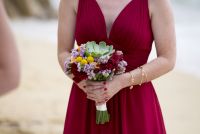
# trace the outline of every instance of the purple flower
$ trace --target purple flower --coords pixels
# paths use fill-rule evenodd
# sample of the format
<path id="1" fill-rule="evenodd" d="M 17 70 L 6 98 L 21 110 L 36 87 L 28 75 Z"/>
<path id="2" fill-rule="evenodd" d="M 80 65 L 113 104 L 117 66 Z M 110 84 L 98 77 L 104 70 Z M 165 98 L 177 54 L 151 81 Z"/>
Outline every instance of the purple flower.
<path id="1" fill-rule="evenodd" d="M 104 64 L 106 64 L 108 61 L 110 57 L 109 55 L 105 55 L 100 57 L 97 59 L 97 62 Z"/>
<path id="2" fill-rule="evenodd" d="M 96 76 L 94 72 L 94 70 L 92 70 L 86 75 L 88 75 L 88 79 L 92 80 L 96 80 L 96 77 L 94 76 Z"/>
<path id="3" fill-rule="evenodd" d="M 75 49 L 72 49 L 71 56 L 72 58 L 76 58 L 79 54 L 80 53 L 76 50 L 78 49 L 73 48 Z"/>
<path id="4" fill-rule="evenodd" d="M 78 72 L 81 72 L 82 68 L 81 63 L 77 63 Z"/>
<path id="5" fill-rule="evenodd" d="M 120 61 L 118 65 L 120 66 L 124 66 L 123 67 L 127 66 L 127 62 L 123 60 L 121 61 Z"/>
<path id="6" fill-rule="evenodd" d="M 86 64 L 83 69 L 84 72 L 88 74 L 92 71 L 90 70 L 92 70 L 96 67 L 95 66 L 94 64 Z"/>
<path id="7" fill-rule="evenodd" d="M 108 77 L 112 71 L 110 70 L 104 70 L 100 72 L 102 73 L 102 75 L 106 77 Z"/>
<path id="8" fill-rule="evenodd" d="M 80 48 L 80 56 L 82 56 L 83 57 L 85 53 L 86 50 L 85 45 L 81 45 Z"/>
<path id="9" fill-rule="evenodd" d="M 64 63 L 65 72 L 66 74 L 70 74 L 71 70 L 70 72 L 71 68 L 70 66 L 71 58 L 69 56 Z"/>
<path id="10" fill-rule="evenodd" d="M 126 69 L 127 63 L 127 62 L 123 60 L 119 62 L 116 74 L 120 74 L 124 73 Z"/>

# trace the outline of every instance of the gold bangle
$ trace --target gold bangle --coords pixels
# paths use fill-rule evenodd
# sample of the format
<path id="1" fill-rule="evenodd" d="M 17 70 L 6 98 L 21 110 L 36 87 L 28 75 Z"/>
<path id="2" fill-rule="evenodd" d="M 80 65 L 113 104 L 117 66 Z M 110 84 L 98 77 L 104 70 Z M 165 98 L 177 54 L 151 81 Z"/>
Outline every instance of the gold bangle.
<path id="1" fill-rule="evenodd" d="M 130 72 L 129 73 L 131 76 L 131 80 L 132 86 L 130 86 L 130 89 L 133 89 L 133 85 L 135 81 L 134 78 L 133 74 Z"/>
<path id="2" fill-rule="evenodd" d="M 145 70 L 143 68 L 143 71 L 145 75 L 145 83 L 148 81 L 147 76 L 147 74 Z"/>
<path id="3" fill-rule="evenodd" d="M 147 81 L 147 74 L 144 69 L 143 66 L 141 66 L 137 68 L 141 70 L 141 80 L 139 85 L 140 85 L 141 87 L 142 83 L 146 83 Z M 145 76 L 145 81 L 143 81 L 143 77 Z"/>
<path id="4" fill-rule="evenodd" d="M 142 77 L 143 74 L 142 69 L 141 65 L 140 67 L 137 68 L 141 71 L 141 79 L 139 84 L 141 87 L 143 76 Z"/>

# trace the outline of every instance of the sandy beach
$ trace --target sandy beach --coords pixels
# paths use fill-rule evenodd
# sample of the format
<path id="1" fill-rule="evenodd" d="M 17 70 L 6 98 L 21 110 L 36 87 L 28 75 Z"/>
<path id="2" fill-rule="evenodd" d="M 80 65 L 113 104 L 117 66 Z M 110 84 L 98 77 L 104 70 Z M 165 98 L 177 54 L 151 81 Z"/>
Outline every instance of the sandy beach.
<path id="1" fill-rule="evenodd" d="M 63 130 L 63 126 L 66 112 L 67 104 L 70 92 L 72 81 L 67 78 L 61 70 L 57 61 L 56 48 L 56 21 L 51 21 L 46 24 L 43 22 L 32 22 L 23 23 L 23 21 L 16 21 L 11 23 L 15 34 L 18 47 L 20 54 L 22 70 L 21 84 L 20 84 L 19 88 L 0 98 L 0 134 L 61 134 Z M 199 40 L 196 36 L 200 31 L 193 26 L 192 29 L 188 28 L 186 22 L 182 22 L 183 16 L 181 13 L 181 8 L 177 8 L 175 13 L 177 17 L 180 15 L 176 21 L 178 37 L 178 54 L 177 65 L 173 71 L 153 81 L 161 106 L 168 134 L 199 134 L 200 130 L 199 123 L 200 125 L 200 108 L 199 104 L 200 100 L 200 75 L 194 73 L 200 68 L 199 63 L 195 64 L 200 58 L 196 58 L 194 62 L 185 56 L 185 55 L 189 54 L 192 59 L 199 55 L 198 48 L 200 47 L 197 45 Z M 189 52 L 188 50 L 187 43 L 193 40 L 193 46 Z M 200 19 L 195 18 L 193 25 L 197 25 Z M 46 30 L 39 30 L 46 25 Z M 186 10 L 187 17 L 190 18 L 189 14 Z M 152 55 L 152 59 L 155 54 L 155 50 Z M 42 27 L 36 27 L 40 25 Z"/>
<path id="2" fill-rule="evenodd" d="M 62 133 L 63 125 L 66 111 L 67 103 L 70 91 L 71 81 L 64 74 L 59 67 L 56 56 L 56 46 L 47 41 L 34 41 L 24 38 L 16 36 L 21 57 L 22 69 L 21 87 L 7 95 L 0 98 L 0 134 L 58 134 Z M 199 95 L 200 97 L 200 79 L 194 76 L 179 71 L 179 70 L 175 70 L 153 81 L 158 95 L 163 112 L 168 133 L 171 134 L 189 134 L 187 133 L 198 134 L 200 131 L 199 125 L 200 121 Z"/>

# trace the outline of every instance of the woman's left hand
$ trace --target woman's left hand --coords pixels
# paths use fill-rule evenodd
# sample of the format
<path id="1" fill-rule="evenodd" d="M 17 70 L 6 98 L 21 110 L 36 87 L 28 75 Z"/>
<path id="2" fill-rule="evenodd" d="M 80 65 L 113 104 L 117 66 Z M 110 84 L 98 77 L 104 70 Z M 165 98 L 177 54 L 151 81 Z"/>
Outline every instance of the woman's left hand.
<path id="1" fill-rule="evenodd" d="M 114 76 L 113 79 L 114 80 L 106 81 L 105 88 L 106 86 L 105 90 L 105 94 L 106 98 L 105 102 L 109 100 L 123 88 L 122 82 L 120 81 L 122 81 L 121 76 L 121 75 L 117 75 L 119 76 Z"/>
<path id="2" fill-rule="evenodd" d="M 112 80 L 108 81 L 105 82 L 105 86 L 104 93 L 103 92 L 102 97 L 104 97 L 104 100 L 100 102 L 96 101 L 96 104 L 99 105 L 105 103 L 109 100 L 123 88 L 122 81 L 122 76 L 120 75 L 116 75 L 118 76 L 114 76 Z M 91 97 L 91 93 L 87 95 L 88 100 L 89 99 L 92 98 L 93 101 L 94 99 L 94 101 L 98 99 L 96 97 L 95 99 L 92 95 Z"/>

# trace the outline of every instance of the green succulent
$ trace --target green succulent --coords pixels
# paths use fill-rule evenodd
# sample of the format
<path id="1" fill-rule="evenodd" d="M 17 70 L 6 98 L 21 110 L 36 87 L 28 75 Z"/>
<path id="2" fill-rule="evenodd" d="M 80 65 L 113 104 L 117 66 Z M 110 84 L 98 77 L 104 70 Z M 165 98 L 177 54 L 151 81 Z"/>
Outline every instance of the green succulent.
<path id="1" fill-rule="evenodd" d="M 94 41 L 90 41 L 86 43 L 86 53 L 85 51 L 86 56 L 92 55 L 91 56 L 96 58 L 106 55 L 112 54 L 114 51 L 113 46 L 111 45 L 105 45 L 107 44 L 103 41 L 99 42 L 99 44 L 98 44 Z"/>

